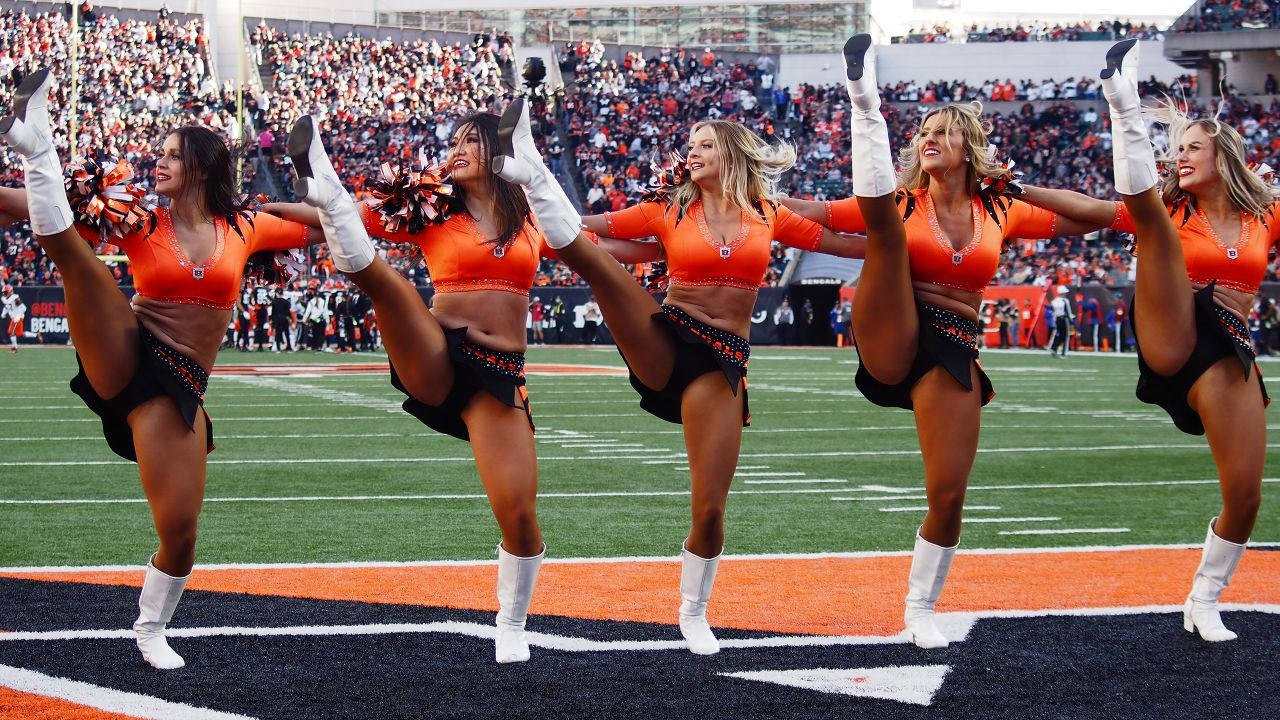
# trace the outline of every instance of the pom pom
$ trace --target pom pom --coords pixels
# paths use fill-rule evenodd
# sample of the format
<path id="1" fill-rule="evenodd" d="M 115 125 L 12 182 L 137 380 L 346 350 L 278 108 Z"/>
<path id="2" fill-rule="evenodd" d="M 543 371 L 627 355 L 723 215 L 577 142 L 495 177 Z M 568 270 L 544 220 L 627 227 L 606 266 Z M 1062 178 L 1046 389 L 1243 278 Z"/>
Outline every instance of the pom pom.
<path id="1" fill-rule="evenodd" d="M 653 174 L 648 183 L 648 187 L 641 200 L 645 202 L 666 202 L 675 191 L 688 177 L 687 159 L 677 153 L 673 152 L 668 155 L 671 162 L 670 166 L 665 167 L 655 160 L 650 165 Z"/>
<path id="2" fill-rule="evenodd" d="M 989 145 L 987 150 L 990 156 L 991 161 L 1000 167 L 1000 175 L 985 177 L 980 180 L 979 193 L 988 197 L 999 196 L 1009 196 L 1014 197 L 1024 195 L 1025 191 L 1021 183 L 1022 173 L 1012 171 L 1016 163 L 1011 159 L 999 160 L 999 151 L 995 145 Z"/>
<path id="3" fill-rule="evenodd" d="M 156 221 L 154 211 L 158 205 L 155 197 L 148 195 L 142 187 L 133 182 L 135 171 L 131 163 L 109 159 L 97 160 L 88 158 L 81 162 L 68 164 L 65 185 L 69 202 L 75 215 L 75 220 L 96 230 L 103 242 L 113 242 Z"/>
<path id="4" fill-rule="evenodd" d="M 398 232 L 403 229 L 412 234 L 418 233 L 428 224 L 442 222 L 447 204 L 454 197 L 452 185 L 446 181 L 447 171 L 444 163 L 433 165 L 428 162 L 424 151 L 420 150 L 417 164 L 405 168 L 387 163 L 383 163 L 377 177 L 367 182 L 366 186 L 373 197 L 367 203 L 379 215 L 384 226 L 390 232 Z"/>

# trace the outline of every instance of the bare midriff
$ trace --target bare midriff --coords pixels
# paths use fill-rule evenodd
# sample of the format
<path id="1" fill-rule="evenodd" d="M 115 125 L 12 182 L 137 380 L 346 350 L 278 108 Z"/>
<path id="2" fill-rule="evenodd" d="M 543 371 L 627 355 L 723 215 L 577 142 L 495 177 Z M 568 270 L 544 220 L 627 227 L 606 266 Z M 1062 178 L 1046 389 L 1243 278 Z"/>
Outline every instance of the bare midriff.
<path id="1" fill-rule="evenodd" d="M 1230 312 L 1243 322 L 1247 322 L 1249 313 L 1254 300 L 1254 294 L 1230 288 L 1217 284 L 1214 288 L 1214 303 Z M 1203 289 L 1207 285 L 1193 283 L 1192 288 L 1197 291 Z"/>
<path id="2" fill-rule="evenodd" d="M 527 296 L 510 292 L 489 290 L 455 292 L 438 292 L 434 295 L 432 313 L 443 328 L 468 327 L 467 340 L 496 351 L 509 352 L 524 352 L 527 346 L 526 327 L 529 303 Z"/>
<path id="3" fill-rule="evenodd" d="M 700 286 L 672 285 L 664 302 L 685 312 L 695 319 L 713 327 L 746 338 L 750 336 L 751 317 L 755 306 L 757 291 L 725 286 Z"/>
<path id="4" fill-rule="evenodd" d="M 211 371 L 234 309 L 221 309 L 189 304 L 157 300 L 136 294 L 132 300 L 133 308 L 141 324 L 161 341 L 194 361 L 207 372 Z"/>
<path id="5" fill-rule="evenodd" d="M 916 298 L 920 303 L 931 306 L 947 311 L 976 322 L 978 318 L 983 296 L 981 292 L 976 292 L 925 282 L 913 281 L 912 286 Z"/>

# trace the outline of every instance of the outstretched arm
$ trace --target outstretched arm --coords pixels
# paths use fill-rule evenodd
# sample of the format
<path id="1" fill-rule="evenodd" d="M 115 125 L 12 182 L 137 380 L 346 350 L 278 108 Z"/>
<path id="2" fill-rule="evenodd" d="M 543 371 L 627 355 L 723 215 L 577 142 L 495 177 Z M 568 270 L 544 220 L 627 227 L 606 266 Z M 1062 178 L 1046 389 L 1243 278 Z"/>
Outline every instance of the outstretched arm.
<path id="1" fill-rule="evenodd" d="M 827 214 L 824 202 L 800 199 L 787 197 L 781 200 L 781 204 L 793 212 L 800 216 L 818 223 L 825 225 L 827 221 Z"/>
<path id="2" fill-rule="evenodd" d="M 816 252 L 842 257 L 860 259 L 865 258 L 867 239 L 865 235 L 856 235 L 836 233 L 829 229 L 824 229 L 823 234 L 819 242 Z"/>
<path id="3" fill-rule="evenodd" d="M 1052 189 L 1027 185 L 1021 199 L 1032 205 L 1057 213 L 1060 217 L 1058 228 L 1058 235 L 1079 235 L 1111 226 L 1117 217 L 1117 202 L 1101 200 L 1073 191 L 1062 189 Z"/>
<path id="4" fill-rule="evenodd" d="M 303 203 L 272 202 L 263 204 L 261 208 L 263 212 L 273 215 L 282 219 L 303 224 L 315 228 L 321 227 L 318 208 Z"/>

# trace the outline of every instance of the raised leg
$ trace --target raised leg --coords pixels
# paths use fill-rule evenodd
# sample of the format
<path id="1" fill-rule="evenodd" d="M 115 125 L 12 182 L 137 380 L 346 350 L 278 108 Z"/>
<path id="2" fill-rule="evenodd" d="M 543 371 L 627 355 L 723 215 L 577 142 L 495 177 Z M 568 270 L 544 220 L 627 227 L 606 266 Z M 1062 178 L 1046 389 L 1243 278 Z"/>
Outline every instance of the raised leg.
<path id="1" fill-rule="evenodd" d="M 861 359 L 870 374 L 882 383 L 896 384 L 905 378 L 916 355 L 919 324 L 911 282 L 905 230 L 895 199 L 897 183 L 889 141 L 887 124 L 881 111 L 875 72 L 875 57 L 870 35 L 862 34 L 849 38 L 844 49 L 848 92 L 852 101 L 851 124 L 852 165 L 854 193 L 866 223 L 868 240 L 865 260 L 852 310 L 852 325 Z"/>
<path id="2" fill-rule="evenodd" d="M 1195 345 L 1194 303 L 1178 234 L 1156 189 L 1158 181 L 1153 148 L 1142 116 L 1137 84 L 1138 40 L 1126 40 L 1114 45 L 1108 52 L 1105 69 L 1100 73 L 1112 123 L 1114 176 L 1116 186 L 1135 224 L 1142 257 L 1138 265 L 1135 293 L 1134 310 L 1144 360 L 1159 375 L 1173 375 L 1184 365 Z"/>

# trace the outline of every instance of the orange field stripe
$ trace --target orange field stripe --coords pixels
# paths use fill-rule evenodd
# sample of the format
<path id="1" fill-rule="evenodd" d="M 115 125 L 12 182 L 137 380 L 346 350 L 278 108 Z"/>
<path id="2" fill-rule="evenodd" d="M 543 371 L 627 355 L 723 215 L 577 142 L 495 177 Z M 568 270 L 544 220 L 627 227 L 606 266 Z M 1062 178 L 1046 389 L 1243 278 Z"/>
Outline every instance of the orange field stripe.
<path id="1" fill-rule="evenodd" d="M 860 558 L 726 560 L 721 564 L 709 615 L 714 626 L 784 633 L 890 635 L 900 632 L 909 556 Z M 941 611 L 1044 610 L 1181 604 L 1185 598 L 1201 553 L 1195 549 L 1147 549 L 1125 551 L 958 555 L 937 610 Z M 368 568 L 308 568 L 195 570 L 187 589 L 305 598 L 433 606 L 495 611 L 495 565 Z M 533 613 L 592 619 L 675 624 L 678 601 L 679 564 L 645 561 L 632 563 L 548 563 L 543 566 L 532 608 Z M 1280 552 L 1247 552 L 1223 601 L 1233 603 L 1280 604 Z M 0 576 L 52 581 L 141 586 L 142 570 L 129 572 L 4 573 Z"/>
<path id="2" fill-rule="evenodd" d="M 105 711 L 65 700 L 21 692 L 0 685 L 0 718 L 20 718 L 24 720 L 137 720 L 133 717 Z"/>

